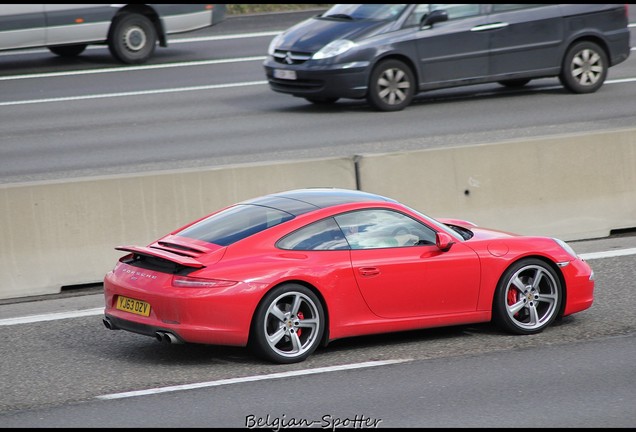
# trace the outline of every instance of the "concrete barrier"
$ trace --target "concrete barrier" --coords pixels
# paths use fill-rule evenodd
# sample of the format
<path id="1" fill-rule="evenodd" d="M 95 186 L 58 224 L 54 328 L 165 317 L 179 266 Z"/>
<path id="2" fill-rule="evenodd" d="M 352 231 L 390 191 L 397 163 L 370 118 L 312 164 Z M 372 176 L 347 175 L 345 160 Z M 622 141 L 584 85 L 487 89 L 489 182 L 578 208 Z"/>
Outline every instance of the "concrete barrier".
<path id="1" fill-rule="evenodd" d="M 344 158 L 322 159 L 266 164 L 250 164 L 212 168 L 84 178 L 71 180 L 0 185 L 0 299 L 59 293 L 63 286 L 100 282 L 122 254 L 113 248 L 122 244 L 146 245 L 172 230 L 228 204 L 273 192 L 309 186 L 326 186 L 365 190 L 393 197 L 432 216 L 464 218 L 482 225 L 523 234 L 557 236 L 567 241 L 607 236 L 612 229 L 636 227 L 636 128 L 608 132 L 568 135 L 471 146 Z"/>
<path id="2" fill-rule="evenodd" d="M 249 164 L 231 167 L 85 178 L 72 180 L 0 185 L 0 299 L 59 293 L 63 286 L 101 282 L 105 274 L 123 253 L 114 249 L 118 244 L 147 244 L 175 229 L 226 205 L 268 193 L 301 187 L 330 186 L 356 189 L 354 162 L 350 157 L 270 164 Z"/>
<path id="3" fill-rule="evenodd" d="M 360 189 L 390 196 L 434 217 L 448 217 L 468 219 L 480 225 L 522 234 L 555 236 L 567 241 L 609 236 L 610 230 L 636 227 L 636 128 L 608 132 L 573 134 L 544 138 L 528 139 L 481 145 L 378 155 L 362 155 L 359 163 Z"/>

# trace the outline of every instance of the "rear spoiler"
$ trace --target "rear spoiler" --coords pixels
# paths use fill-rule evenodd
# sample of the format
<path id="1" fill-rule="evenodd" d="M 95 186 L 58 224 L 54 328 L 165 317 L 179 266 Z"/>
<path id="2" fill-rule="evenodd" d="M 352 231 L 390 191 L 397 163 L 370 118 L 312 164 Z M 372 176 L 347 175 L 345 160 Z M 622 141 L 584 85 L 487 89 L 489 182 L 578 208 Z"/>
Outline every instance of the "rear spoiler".
<path id="1" fill-rule="evenodd" d="M 202 268 L 206 266 L 195 259 L 170 252 L 149 247 L 129 246 L 119 246 L 114 249 L 122 251 L 129 252 L 145 256 L 156 257 L 164 259 L 183 266 L 195 268 Z"/>

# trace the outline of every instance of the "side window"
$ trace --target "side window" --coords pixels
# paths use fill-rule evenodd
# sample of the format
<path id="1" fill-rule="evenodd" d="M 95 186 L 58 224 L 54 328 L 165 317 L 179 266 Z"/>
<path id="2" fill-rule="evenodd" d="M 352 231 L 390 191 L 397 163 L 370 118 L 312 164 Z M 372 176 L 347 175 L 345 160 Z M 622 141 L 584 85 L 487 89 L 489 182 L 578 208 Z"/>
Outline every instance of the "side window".
<path id="1" fill-rule="evenodd" d="M 428 14 L 429 10 L 429 4 L 418 4 L 411 13 L 405 22 L 404 27 L 419 26 L 424 16 Z"/>
<path id="2" fill-rule="evenodd" d="M 492 12 L 502 12 L 513 11 L 532 8 L 541 6 L 545 6 L 545 4 L 492 4 Z"/>
<path id="3" fill-rule="evenodd" d="M 449 21 L 450 20 L 476 16 L 480 14 L 480 4 L 418 4 L 411 13 L 405 22 L 405 27 L 418 26 L 421 24 L 423 18 L 428 15 L 429 12 L 442 9 L 447 11 Z"/>
<path id="4" fill-rule="evenodd" d="M 476 16 L 480 14 L 480 4 L 430 4 L 430 11 L 441 9 L 443 9 L 447 11 L 449 21 L 450 20 Z"/>
<path id="5" fill-rule="evenodd" d="M 331 250 L 350 249 L 339 226 L 333 218 L 328 218 L 308 225 L 284 237 L 276 243 L 278 248 L 289 250 Z"/>
<path id="6" fill-rule="evenodd" d="M 383 209 L 368 209 L 341 214 L 334 217 L 342 229 L 347 241 L 352 249 L 369 249 L 395 247 L 405 247 L 435 244 L 435 231 L 408 216 L 395 211 Z"/>

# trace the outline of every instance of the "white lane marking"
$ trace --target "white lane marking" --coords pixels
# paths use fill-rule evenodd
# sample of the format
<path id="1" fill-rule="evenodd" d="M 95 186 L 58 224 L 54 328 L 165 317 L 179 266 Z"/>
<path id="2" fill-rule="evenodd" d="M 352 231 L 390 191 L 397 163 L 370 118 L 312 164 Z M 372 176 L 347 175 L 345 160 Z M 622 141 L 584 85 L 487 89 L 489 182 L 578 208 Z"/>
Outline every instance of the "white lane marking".
<path id="1" fill-rule="evenodd" d="M 0 319 L 0 326 L 6 326 L 20 324 L 25 324 L 44 321 L 49 321 L 61 319 L 82 317 L 86 316 L 101 315 L 104 311 L 104 307 L 95 308 L 75 311 L 34 315 L 12 318 Z M 630 248 L 626 249 L 578 254 L 582 259 L 589 260 L 608 258 L 632 255 L 636 255 L 636 248 Z"/>
<path id="2" fill-rule="evenodd" d="M 274 31 L 262 32 L 239 34 L 222 35 L 216 36 L 201 37 L 187 38 L 169 39 L 168 43 L 171 44 L 185 43 L 196 42 L 205 42 L 221 40 L 238 39 L 254 37 L 276 36 L 285 30 L 276 30 Z"/>
<path id="3" fill-rule="evenodd" d="M 628 249 L 623 249 L 610 251 L 594 252 L 590 253 L 580 254 L 579 255 L 582 259 L 589 260 L 605 258 L 617 257 L 622 256 L 632 255 L 636 254 L 636 248 L 630 248 Z"/>
<path id="4" fill-rule="evenodd" d="M 293 371 L 237 378 L 225 379 L 220 380 L 164 387 L 142 390 L 96 396 L 97 399 L 106 400 L 117 399 L 178 391 L 195 389 L 233 384 L 258 381 L 308 375 L 354 369 L 366 368 L 401 363 L 412 361 L 412 359 L 395 359 L 391 360 L 363 362 L 364 363 L 350 364 Z"/>
<path id="5" fill-rule="evenodd" d="M 169 45 L 182 43 L 203 42 L 222 40 L 238 39 L 247 38 L 258 37 L 275 36 L 283 32 L 285 30 L 279 30 L 275 31 L 263 32 L 255 33 L 235 34 L 204 37 L 187 38 L 169 39 L 168 42 Z M 50 50 L 43 48 L 28 48 L 26 49 L 13 50 L 5 52 L 0 52 L 0 57 L 40 53 L 50 54 Z M 100 45 L 90 45 L 85 49 L 90 50 L 105 50 L 107 47 Z"/>
<path id="6" fill-rule="evenodd" d="M 95 308 L 82 310 L 34 315 L 12 318 L 0 319 L 0 326 L 5 326 L 38 322 L 80 317 L 87 316 L 98 315 L 104 313 L 104 307 Z"/>
<path id="7" fill-rule="evenodd" d="M 266 56 L 255 56 L 251 57 L 234 58 L 226 59 L 206 60 L 183 62 L 162 64 L 105 68 L 93 69 L 87 69 L 72 71 L 56 72 L 8 76 L 0 77 L 0 81 L 7 81 L 28 79 L 35 78 L 41 78 L 60 77 L 81 75 L 98 74 L 120 72 L 125 72 L 145 70 L 156 69 L 166 69 L 207 65 L 259 61 L 265 60 Z"/>
<path id="8" fill-rule="evenodd" d="M 263 85 L 268 84 L 266 80 L 262 81 L 258 81 L 244 82 L 203 86 L 164 89 L 141 91 L 117 93 L 89 95 L 54 98 L 17 101 L 0 102 L 0 107 L 5 106 L 10 106 L 42 103 L 72 101 L 108 98 L 145 95 L 183 92 L 190 91 L 197 91 L 248 86 L 255 85 Z M 607 84 L 632 82 L 636 81 L 636 78 L 626 78 L 624 79 L 609 80 L 604 83 Z M 542 89 L 556 89 L 562 87 L 556 84 L 555 86 L 545 87 Z M 489 92 L 484 92 L 483 95 L 492 94 Z"/>
<path id="9" fill-rule="evenodd" d="M 262 85 L 267 84 L 267 81 L 251 81 L 253 82 L 248 82 L 229 84 L 224 84 L 201 86 L 188 87 L 168 89 L 163 89 L 144 91 L 140 91 L 116 93 L 96 95 L 75 96 L 67 97 L 44 99 L 21 101 L 1 102 L 0 106 L 22 105 L 52 102 L 70 101 L 109 98 L 145 95 L 170 93 L 207 90 L 248 86 L 257 85 Z"/>

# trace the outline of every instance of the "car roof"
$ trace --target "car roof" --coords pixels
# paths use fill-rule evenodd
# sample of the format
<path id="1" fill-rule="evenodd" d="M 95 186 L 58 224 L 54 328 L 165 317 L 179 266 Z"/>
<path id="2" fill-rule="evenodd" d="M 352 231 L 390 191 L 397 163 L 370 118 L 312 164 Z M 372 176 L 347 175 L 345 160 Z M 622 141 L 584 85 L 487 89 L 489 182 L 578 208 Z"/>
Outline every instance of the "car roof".
<path id="1" fill-rule="evenodd" d="M 246 204 L 259 205 L 276 208 L 294 215 L 298 215 L 319 209 L 344 204 L 358 202 L 369 202 L 378 201 L 395 203 L 395 200 L 376 194 L 355 190 L 336 188 L 304 188 L 275 193 L 256 198 L 242 202 L 241 204 Z"/>

